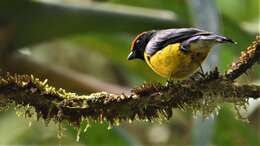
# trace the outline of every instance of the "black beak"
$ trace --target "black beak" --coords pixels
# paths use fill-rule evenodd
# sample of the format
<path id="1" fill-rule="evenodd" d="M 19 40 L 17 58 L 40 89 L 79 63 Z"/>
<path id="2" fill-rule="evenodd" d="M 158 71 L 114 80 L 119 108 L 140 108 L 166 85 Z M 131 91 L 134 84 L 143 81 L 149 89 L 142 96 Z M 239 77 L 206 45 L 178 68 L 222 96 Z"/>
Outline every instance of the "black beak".
<path id="1" fill-rule="evenodd" d="M 130 60 L 135 59 L 135 57 L 136 57 L 134 52 L 130 52 L 127 59 Z"/>

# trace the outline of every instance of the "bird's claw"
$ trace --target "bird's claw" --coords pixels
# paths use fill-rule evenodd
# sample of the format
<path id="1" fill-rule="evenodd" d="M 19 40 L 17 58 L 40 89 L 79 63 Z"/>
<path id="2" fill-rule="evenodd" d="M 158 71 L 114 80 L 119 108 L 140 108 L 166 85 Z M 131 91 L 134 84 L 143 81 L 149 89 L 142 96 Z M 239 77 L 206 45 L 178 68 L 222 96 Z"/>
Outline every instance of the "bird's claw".
<path id="1" fill-rule="evenodd" d="M 198 74 L 201 78 L 205 78 L 206 76 L 204 72 L 198 72 Z"/>
<path id="2" fill-rule="evenodd" d="M 170 78 L 166 81 L 166 82 L 165 86 L 168 87 L 172 86 L 174 84 L 174 80 Z"/>

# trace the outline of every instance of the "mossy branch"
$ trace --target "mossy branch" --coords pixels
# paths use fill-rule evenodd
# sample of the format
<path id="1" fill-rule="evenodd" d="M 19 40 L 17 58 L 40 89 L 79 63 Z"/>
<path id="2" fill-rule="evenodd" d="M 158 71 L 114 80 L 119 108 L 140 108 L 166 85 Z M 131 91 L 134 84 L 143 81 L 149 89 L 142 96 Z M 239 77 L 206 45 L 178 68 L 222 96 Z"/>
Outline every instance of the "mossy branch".
<path id="1" fill-rule="evenodd" d="M 254 85 L 238 85 L 234 80 L 244 73 L 256 63 L 260 61 L 260 37 L 257 37 L 255 41 L 242 53 L 240 59 L 231 65 L 229 69 L 225 74 L 221 75 L 217 69 L 208 73 L 204 77 L 195 75 L 186 80 L 175 82 L 167 85 L 163 85 L 159 83 L 146 83 L 138 87 L 133 89 L 130 95 L 123 94 L 119 95 L 103 92 L 95 93 L 88 95 L 78 95 L 74 93 L 69 93 L 62 89 L 57 89 L 47 84 L 47 80 L 43 81 L 28 75 L 6 75 L 1 78 L 0 85 L 0 103 L 2 107 L 6 106 L 12 103 L 24 106 L 29 106 L 34 107 L 38 118 L 42 118 L 46 121 L 54 120 L 60 122 L 67 121 L 72 124 L 79 125 L 82 120 L 93 120 L 97 122 L 107 121 L 112 124 L 116 124 L 122 121 L 145 120 L 151 121 L 158 120 L 168 119 L 172 117 L 172 109 L 177 108 L 186 110 L 189 109 L 195 112 L 199 112 L 206 116 L 217 110 L 220 105 L 224 102 L 232 103 L 235 105 L 245 105 L 248 99 L 252 98 L 256 99 L 260 97 L 260 86 Z"/>

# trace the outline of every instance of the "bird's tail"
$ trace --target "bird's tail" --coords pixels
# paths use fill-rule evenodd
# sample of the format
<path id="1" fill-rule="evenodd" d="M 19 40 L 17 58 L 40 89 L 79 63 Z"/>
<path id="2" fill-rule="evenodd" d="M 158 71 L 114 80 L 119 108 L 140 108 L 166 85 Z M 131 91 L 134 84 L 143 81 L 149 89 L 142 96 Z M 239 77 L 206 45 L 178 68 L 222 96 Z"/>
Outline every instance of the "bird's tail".
<path id="1" fill-rule="evenodd" d="M 207 36 L 203 36 L 206 37 L 204 39 L 208 40 L 212 40 L 217 42 L 218 43 L 232 43 L 236 44 L 236 42 L 231 39 L 227 37 L 222 36 L 213 34 Z"/>
<path id="2" fill-rule="evenodd" d="M 226 37 L 214 34 L 206 34 L 204 35 L 200 35 L 192 37 L 187 40 L 183 42 L 182 43 L 182 49 L 183 47 L 185 51 L 185 48 L 189 48 L 189 46 L 193 45 L 194 48 L 210 48 L 214 45 L 218 43 L 232 43 L 236 44 L 236 42 L 235 42 L 231 39 Z"/>

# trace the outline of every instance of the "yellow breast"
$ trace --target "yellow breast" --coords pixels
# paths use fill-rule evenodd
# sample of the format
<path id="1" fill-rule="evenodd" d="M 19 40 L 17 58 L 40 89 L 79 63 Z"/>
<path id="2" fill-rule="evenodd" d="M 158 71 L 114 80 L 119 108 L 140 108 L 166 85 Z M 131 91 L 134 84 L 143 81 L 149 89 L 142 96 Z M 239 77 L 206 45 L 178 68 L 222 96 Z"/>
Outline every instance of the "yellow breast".
<path id="1" fill-rule="evenodd" d="M 189 52 L 184 52 L 180 49 L 180 45 L 181 44 L 177 43 L 176 44 L 172 44 L 167 46 L 163 49 L 157 52 L 153 55 L 149 57 L 145 52 L 144 56 L 147 63 L 156 73 L 163 77 L 167 78 L 180 79 L 184 78 L 188 76 L 197 70 L 203 61 L 207 56 L 208 53 L 210 49 L 195 48 L 191 48 Z"/>

